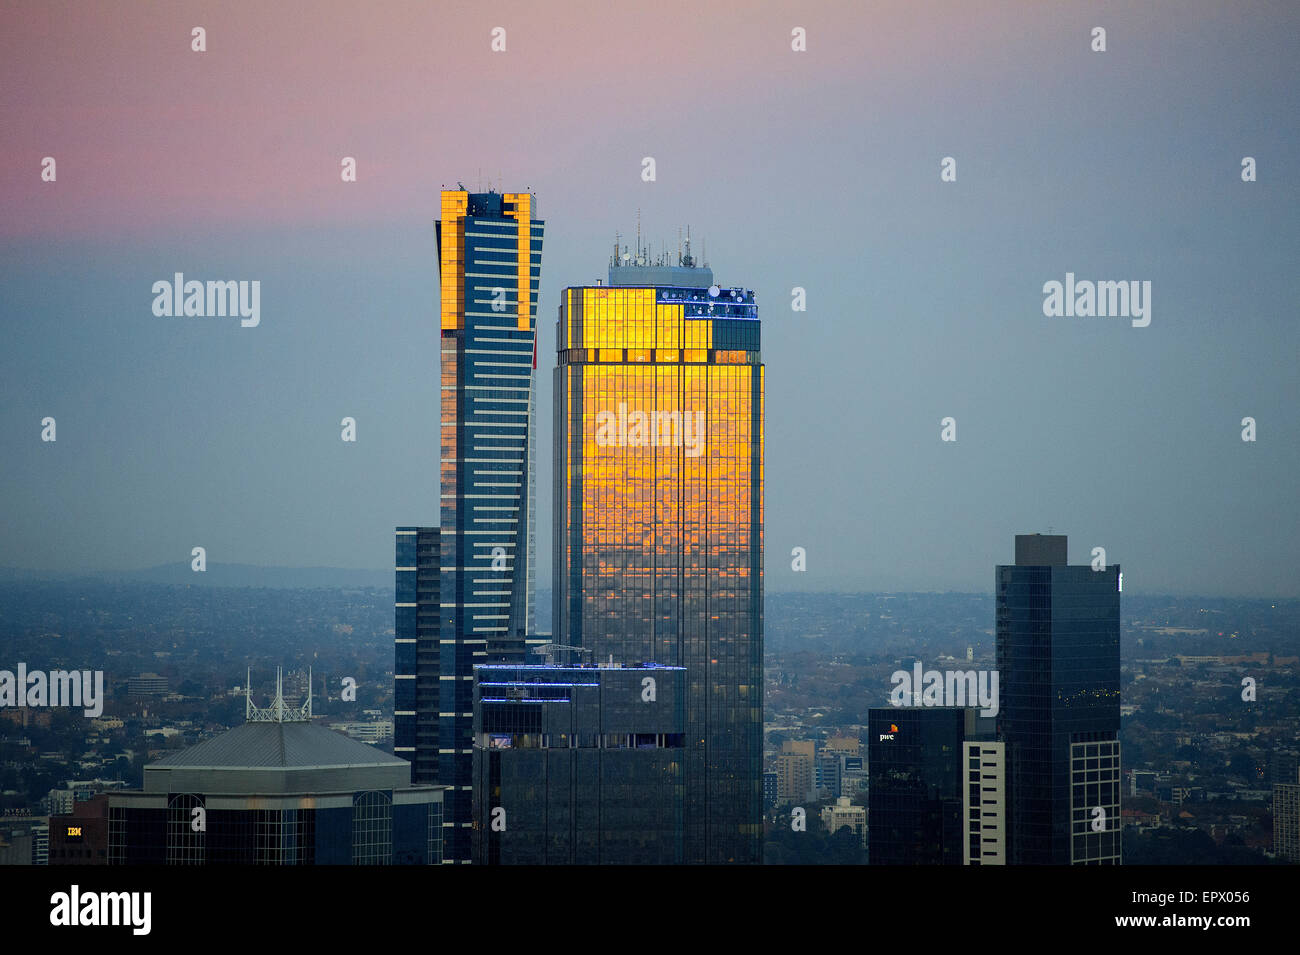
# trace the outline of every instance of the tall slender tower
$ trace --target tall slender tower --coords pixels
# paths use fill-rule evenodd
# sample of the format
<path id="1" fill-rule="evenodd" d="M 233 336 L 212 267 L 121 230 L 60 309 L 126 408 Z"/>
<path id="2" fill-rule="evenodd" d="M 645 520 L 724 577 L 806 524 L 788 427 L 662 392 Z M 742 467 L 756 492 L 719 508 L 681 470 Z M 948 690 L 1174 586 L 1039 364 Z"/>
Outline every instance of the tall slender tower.
<path id="1" fill-rule="evenodd" d="M 463 189 L 442 192 L 442 219 L 436 224 L 441 283 L 441 414 L 439 587 L 423 591 L 439 602 L 437 660 L 418 670 L 437 688 L 416 696 L 424 714 L 417 714 L 415 726 L 437 724 L 415 738 L 415 767 L 437 766 L 430 781 L 445 785 L 445 859 L 450 862 L 470 861 L 472 764 L 473 664 L 492 662 L 522 662 L 525 633 L 533 617 L 534 585 L 533 447 L 535 323 L 544 223 L 536 217 L 536 198 L 528 193 L 470 193 Z"/>
<path id="2" fill-rule="evenodd" d="M 1001 688 L 998 731 L 1005 744 L 1008 778 L 1008 855 L 1010 864 L 1120 864 L 1121 854 L 1120 799 L 1120 567 L 1116 563 L 1100 568 L 1067 565 L 1067 539 L 1064 535 L 1016 535 L 1016 564 L 996 567 L 996 656 Z"/>
<path id="3" fill-rule="evenodd" d="M 757 308 L 752 290 L 715 286 L 711 270 L 694 263 L 688 247 L 676 264 L 650 264 L 640 250 L 612 260 L 608 285 L 566 288 L 560 304 L 555 378 L 554 639 L 591 649 L 597 662 L 682 666 L 686 672 L 685 859 L 693 863 L 760 863 L 762 802 L 763 424 L 764 379 Z"/>

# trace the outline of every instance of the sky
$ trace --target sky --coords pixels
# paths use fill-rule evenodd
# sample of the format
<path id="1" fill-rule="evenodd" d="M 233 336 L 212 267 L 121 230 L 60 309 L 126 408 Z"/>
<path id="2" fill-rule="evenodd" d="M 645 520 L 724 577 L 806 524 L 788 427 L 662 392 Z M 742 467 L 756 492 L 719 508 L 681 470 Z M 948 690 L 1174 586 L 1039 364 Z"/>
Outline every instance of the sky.
<path id="1" fill-rule="evenodd" d="M 756 290 L 766 368 L 766 590 L 988 591 L 1018 532 L 1068 533 L 1073 564 L 1101 545 L 1134 592 L 1300 597 L 1299 409 L 1300 8 L 1293 3 L 829 3 L 4 3 L 0 21 L 0 566 L 61 572 L 188 563 L 194 545 L 213 563 L 391 568 L 394 526 L 438 522 L 437 216 L 443 187 L 533 192 L 546 225 L 538 316 L 538 585 L 549 584 L 554 327 L 560 289 L 604 278 L 616 232 L 672 247 L 688 224 L 721 283 Z M 154 315 L 152 284 L 179 271 L 188 278 L 260 281 L 260 322 Z M 1150 320 L 1044 315 L 1044 283 L 1077 280 L 1151 282 Z M 357 420 L 357 442 L 339 440 L 344 416 Z M 356 158 L 357 182 L 341 181 L 342 157 Z M 1254 157 L 1257 181 L 1242 182 L 1242 157 Z M 806 572 L 791 570 L 792 548 L 806 549 Z M 942 158 L 956 159 L 956 181 L 941 181 Z M 956 419 L 956 441 L 940 440 L 943 418 Z M 41 441 L 43 418 L 56 419 L 56 441 Z M 807 311 L 791 310 L 794 288 L 806 289 Z M 205 29 L 206 51 L 191 50 L 193 28 Z M 492 51 L 494 27 L 505 28 L 505 51 Z M 55 181 L 42 181 L 44 157 L 55 158 Z M 641 179 L 645 156 L 655 158 L 655 181 Z M 1246 416 L 1255 419 L 1256 441 L 1241 440 Z"/>

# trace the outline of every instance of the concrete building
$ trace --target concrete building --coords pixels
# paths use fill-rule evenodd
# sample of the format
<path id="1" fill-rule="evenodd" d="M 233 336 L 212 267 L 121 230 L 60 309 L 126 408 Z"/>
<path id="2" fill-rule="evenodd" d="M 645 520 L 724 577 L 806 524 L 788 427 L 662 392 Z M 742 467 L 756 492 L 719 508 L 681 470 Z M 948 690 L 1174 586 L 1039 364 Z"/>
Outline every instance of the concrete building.
<path id="1" fill-rule="evenodd" d="M 50 816 L 49 834 L 49 857 L 52 865 L 107 865 L 108 827 L 108 793 L 102 793 L 85 800 L 75 801 L 70 813 Z"/>
<path id="2" fill-rule="evenodd" d="M 833 834 L 841 828 L 848 827 L 859 837 L 861 845 L 865 848 L 867 843 L 867 807 L 852 804 L 851 798 L 842 796 L 836 799 L 836 805 L 823 808 L 821 812 L 822 822 L 828 833 Z"/>
<path id="3" fill-rule="evenodd" d="M 166 678 L 156 673 L 145 673 L 128 679 L 128 698 L 135 700 L 163 696 L 168 692 L 168 682 Z"/>
<path id="4" fill-rule="evenodd" d="M 1006 865 L 1006 771 L 1005 744 L 1000 741 L 963 741 L 963 764 L 965 775 L 962 810 L 963 826 L 963 865 Z"/>
<path id="5" fill-rule="evenodd" d="M 778 804 L 802 803 L 813 799 L 814 774 L 813 767 L 813 759 L 809 754 L 798 752 L 783 752 L 777 756 L 777 796 Z"/>

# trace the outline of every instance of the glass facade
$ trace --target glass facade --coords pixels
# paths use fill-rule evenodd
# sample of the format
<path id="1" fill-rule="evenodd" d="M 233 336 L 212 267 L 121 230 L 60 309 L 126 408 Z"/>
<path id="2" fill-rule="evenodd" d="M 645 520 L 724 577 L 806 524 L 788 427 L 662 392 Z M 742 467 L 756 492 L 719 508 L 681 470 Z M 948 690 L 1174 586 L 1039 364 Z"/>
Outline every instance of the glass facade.
<path id="1" fill-rule="evenodd" d="M 438 663 L 437 728 L 416 741 L 416 766 L 437 759 L 432 781 L 447 786 L 445 813 L 446 858 L 458 862 L 469 861 L 473 663 L 523 658 L 524 638 L 534 618 L 535 518 L 533 506 L 535 323 L 544 223 L 536 217 L 536 198 L 526 193 L 474 193 L 452 189 L 442 193 L 441 219 L 437 224 L 441 287 L 440 625 Z"/>
<path id="2" fill-rule="evenodd" d="M 440 533 L 438 528 L 420 527 L 398 527 L 396 532 L 395 577 L 395 654 L 394 755 L 412 761 L 412 783 L 436 783 L 438 770 L 440 675 Z"/>
<path id="3" fill-rule="evenodd" d="M 871 865 L 961 865 L 963 861 L 963 742 L 977 734 L 976 709 L 951 707 L 894 707 L 868 709 L 868 761 L 869 773 L 868 850 Z"/>
<path id="4" fill-rule="evenodd" d="M 1017 537 L 1017 563 L 996 568 L 997 663 L 1000 679 L 999 737 L 1006 743 L 1008 767 L 1008 853 L 1010 864 L 1068 864 L 1082 862 L 1119 864 L 1120 858 L 1119 820 L 1120 620 L 1119 564 L 1097 571 L 1086 565 L 1066 565 L 1064 536 L 1024 535 Z M 1098 806 L 1104 810 L 1108 830 L 1098 833 L 1088 826 Z M 1021 561 L 1051 559 L 1053 563 L 1025 563 Z"/>
<path id="5" fill-rule="evenodd" d="M 686 711 L 685 670 L 674 667 L 637 667 L 481 666 L 475 668 L 473 861 L 478 864 L 678 864 L 684 861 L 683 803 Z"/>
<path id="6" fill-rule="evenodd" d="M 437 790 L 400 791 L 400 804 L 389 791 L 367 791 L 345 794 L 320 793 L 265 796 L 159 795 L 128 793 L 112 795 L 109 803 L 108 860 L 111 865 L 309 865 L 440 864 L 442 860 L 442 804 Z M 206 831 L 195 832 L 191 824 L 191 809 L 207 804 Z"/>
<path id="7" fill-rule="evenodd" d="M 566 288 L 560 302 L 555 379 L 554 635 L 559 642 L 591 648 L 595 661 L 650 662 L 684 667 L 686 671 L 686 860 L 694 863 L 761 862 L 762 744 L 763 371 L 756 303 L 750 290 L 676 285 L 614 286 Z M 663 269 L 676 281 L 705 269 Z M 656 270 L 638 269 L 643 282 Z"/>

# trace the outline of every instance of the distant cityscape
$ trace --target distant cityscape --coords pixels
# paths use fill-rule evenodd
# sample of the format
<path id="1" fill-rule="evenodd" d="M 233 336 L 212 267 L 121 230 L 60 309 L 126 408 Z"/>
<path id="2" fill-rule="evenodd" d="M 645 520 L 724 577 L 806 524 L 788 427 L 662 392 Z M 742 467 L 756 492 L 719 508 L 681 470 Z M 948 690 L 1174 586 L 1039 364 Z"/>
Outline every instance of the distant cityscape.
<path id="1" fill-rule="evenodd" d="M 106 672 L 106 699 L 101 719 L 92 722 L 67 709 L 0 708 L 0 827 L 5 863 L 105 864 L 107 794 L 143 786 L 143 767 L 244 723 L 243 673 L 251 665 L 255 699 L 274 696 L 275 667 L 284 665 L 288 700 L 303 696 L 308 668 L 313 672 L 315 721 L 391 754 L 393 681 L 391 589 L 185 587 L 88 580 L 49 582 L 0 582 L 0 630 L 13 659 L 45 660 L 50 668 L 80 666 Z M 1300 601 L 1171 597 L 1124 593 L 1121 654 L 1123 767 L 1121 781 L 1124 864 L 1259 864 L 1285 860 L 1274 840 L 1287 834 L 1287 818 L 1275 819 L 1275 799 L 1287 800 L 1300 753 Z M 865 810 L 864 771 L 850 761 L 837 790 L 827 755 L 866 756 L 869 710 L 889 706 L 890 674 L 920 658 L 927 667 L 964 667 L 969 646 L 974 667 L 990 665 L 995 650 L 992 594 L 774 594 L 766 595 L 764 766 L 768 778 L 777 771 L 782 753 L 813 745 L 813 792 L 798 796 L 809 820 L 805 834 L 789 828 L 791 796 L 769 793 L 764 816 L 765 864 L 862 863 L 868 857 L 859 835 L 847 828 L 831 834 L 838 794 Z M 50 845 L 50 835 L 71 822 L 50 817 L 75 812 L 88 843 Z M 1242 678 L 1256 678 L 1259 697 L 1253 705 L 1241 701 Z M 356 701 L 341 700 L 342 680 L 357 679 Z M 538 614 L 547 619 L 551 593 L 538 591 Z M 80 823 L 95 811 L 103 821 Z"/>

